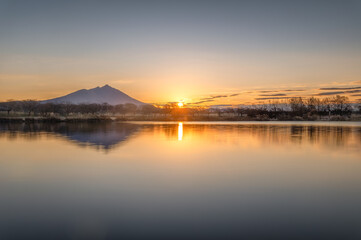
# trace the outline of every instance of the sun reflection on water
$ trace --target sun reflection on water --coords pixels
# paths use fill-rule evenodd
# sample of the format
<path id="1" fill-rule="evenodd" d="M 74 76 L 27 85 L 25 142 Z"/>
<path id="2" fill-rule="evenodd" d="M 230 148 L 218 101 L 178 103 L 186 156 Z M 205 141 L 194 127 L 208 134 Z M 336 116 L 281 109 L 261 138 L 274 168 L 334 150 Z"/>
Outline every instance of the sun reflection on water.
<path id="1" fill-rule="evenodd" d="M 180 122 L 178 124 L 178 141 L 182 141 L 183 137 L 183 124 L 184 123 Z"/>

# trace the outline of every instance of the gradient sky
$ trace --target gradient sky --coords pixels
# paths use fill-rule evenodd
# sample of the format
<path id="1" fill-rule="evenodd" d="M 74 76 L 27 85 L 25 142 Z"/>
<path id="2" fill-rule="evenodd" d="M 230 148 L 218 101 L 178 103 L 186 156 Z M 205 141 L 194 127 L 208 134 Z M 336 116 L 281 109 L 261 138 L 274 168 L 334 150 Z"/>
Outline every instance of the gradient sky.
<path id="1" fill-rule="evenodd" d="M 349 96 L 351 100 L 361 99 L 361 41 L 361 0 L 326 1 L 318 0 L 293 1 L 289 0 L 257 1 L 185 1 L 117 1 L 113 0 L 105 1 L 0 0 L 0 101 L 11 99 L 44 99 L 56 97 L 84 88 L 91 88 L 108 84 L 142 101 L 152 103 L 184 100 L 188 102 L 219 103 L 227 104 L 256 102 L 268 98 L 284 98 L 297 95 L 308 96 L 332 96 L 334 91 Z"/>

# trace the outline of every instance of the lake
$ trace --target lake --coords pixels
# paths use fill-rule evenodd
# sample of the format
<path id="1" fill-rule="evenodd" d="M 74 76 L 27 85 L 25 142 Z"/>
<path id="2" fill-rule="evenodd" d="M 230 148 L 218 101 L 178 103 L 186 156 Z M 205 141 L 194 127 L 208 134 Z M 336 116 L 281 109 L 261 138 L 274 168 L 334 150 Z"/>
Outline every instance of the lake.
<path id="1" fill-rule="evenodd" d="M 251 122 L 173 123 L 143 122 L 125 123 L 111 122 L 107 123 L 0 124 L 0 239 L 184 239 L 361 239 L 361 123 L 345 122 Z"/>

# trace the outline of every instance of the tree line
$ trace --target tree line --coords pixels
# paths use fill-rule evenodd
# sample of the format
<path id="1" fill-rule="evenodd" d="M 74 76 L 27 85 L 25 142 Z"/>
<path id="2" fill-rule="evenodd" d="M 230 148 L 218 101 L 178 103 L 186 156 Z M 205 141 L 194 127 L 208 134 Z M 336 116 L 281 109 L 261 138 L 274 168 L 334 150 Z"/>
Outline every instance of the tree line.
<path id="1" fill-rule="evenodd" d="M 113 105 L 105 104 L 82 104 L 60 103 L 44 103 L 34 100 L 14 101 L 0 102 L 0 111 L 5 112 L 9 115 L 16 113 L 21 113 L 27 116 L 37 116 L 48 117 L 56 115 L 65 117 L 74 114 L 101 115 L 151 115 L 170 116 L 176 119 L 187 116 L 191 119 L 201 118 L 205 120 L 211 116 L 221 118 L 226 116 L 234 118 L 232 120 L 239 120 L 244 118 L 255 119 L 275 119 L 284 120 L 298 118 L 306 120 L 310 120 L 316 116 L 343 116 L 348 117 L 354 112 L 361 113 L 361 105 L 359 104 L 357 109 L 353 108 L 349 100 L 346 96 L 338 96 L 323 98 L 322 99 L 313 97 L 307 98 L 296 97 L 281 101 L 279 100 L 272 100 L 263 104 L 233 107 L 227 108 L 197 107 L 178 107 L 176 103 L 172 103 L 157 107 L 150 104 L 140 105 L 130 104 L 132 103 Z"/>
<path id="2" fill-rule="evenodd" d="M 134 104 L 130 103 L 114 105 L 110 105 L 106 103 L 100 104 L 85 104 L 57 103 L 42 103 L 38 101 L 32 100 L 25 100 L 21 101 L 9 101 L 0 103 L 0 111 L 6 111 L 9 116 L 12 113 L 23 113 L 29 116 L 34 116 L 38 115 L 46 117 L 52 114 L 57 114 L 63 116 L 68 116 L 71 114 L 129 114 L 138 112 L 145 113 L 153 112 L 157 109 L 152 105 L 146 105 L 138 106 Z"/>

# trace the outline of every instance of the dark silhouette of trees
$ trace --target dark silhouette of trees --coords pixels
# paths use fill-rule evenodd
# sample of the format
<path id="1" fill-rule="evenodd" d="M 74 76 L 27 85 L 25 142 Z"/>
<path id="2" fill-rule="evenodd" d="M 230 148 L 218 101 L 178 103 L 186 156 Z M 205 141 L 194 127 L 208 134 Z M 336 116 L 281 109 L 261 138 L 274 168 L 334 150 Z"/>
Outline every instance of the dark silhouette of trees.
<path id="1" fill-rule="evenodd" d="M 125 113 L 125 108 L 123 104 L 117 104 L 119 105 L 115 105 L 113 109 L 113 112 L 116 114 L 120 114 L 124 115 Z"/>
<path id="2" fill-rule="evenodd" d="M 134 115 L 137 109 L 137 105 L 130 103 L 126 103 L 124 106 L 125 113 L 128 113 Z"/>
<path id="3" fill-rule="evenodd" d="M 28 113 L 28 116 L 32 115 L 31 114 L 31 113 L 35 113 L 36 109 L 39 104 L 39 102 L 34 100 L 24 100 L 21 105 L 24 112 Z"/>
<path id="4" fill-rule="evenodd" d="M 11 111 L 16 112 L 16 111 L 20 111 L 20 106 L 18 101 L 10 100 L 6 101 L 8 102 L 4 102 L 0 103 L 0 106 L 2 111 L 6 111 L 8 116 L 9 116 Z"/>
<path id="5" fill-rule="evenodd" d="M 45 104 L 40 104 L 37 109 L 37 112 L 42 116 L 46 117 L 50 115 L 50 113 L 54 112 L 54 108 L 52 103 L 43 103 Z"/>
<path id="6" fill-rule="evenodd" d="M 291 108 L 292 113 L 297 116 L 302 116 L 305 112 L 306 114 L 307 108 L 302 98 L 300 97 L 296 97 L 298 98 L 293 98 L 289 99 L 289 103 Z"/>
<path id="7" fill-rule="evenodd" d="M 113 106 L 108 104 L 109 103 L 104 103 L 100 105 L 100 112 L 103 114 L 110 112 L 112 112 L 113 108 Z"/>
<path id="8" fill-rule="evenodd" d="M 72 113 L 76 113 L 78 109 L 77 110 L 77 105 L 69 103 L 64 103 L 66 104 L 62 104 L 63 108 L 63 112 L 65 116 L 69 116 Z"/>
<path id="9" fill-rule="evenodd" d="M 312 97 L 310 99 L 309 97 L 306 101 L 307 110 L 309 113 L 313 113 L 319 111 L 320 104 L 320 100 L 318 98 Z"/>
<path id="10" fill-rule="evenodd" d="M 147 115 L 154 114 L 159 112 L 158 110 L 155 106 L 151 105 L 146 104 L 148 105 L 144 105 L 140 108 L 142 109 L 140 110 L 142 114 Z"/>
<path id="11" fill-rule="evenodd" d="M 361 114 L 361 105 L 351 104 L 347 97 L 337 95 L 333 97 L 319 98 L 315 97 L 305 98 L 292 98 L 284 101 L 274 100 L 270 101 L 266 104 L 232 107 L 225 108 L 189 107 L 180 107 L 175 103 L 169 103 L 163 106 L 154 106 L 149 104 L 139 106 L 130 103 L 117 105 L 113 106 L 106 103 L 102 104 L 85 104 L 57 103 L 44 103 L 33 100 L 16 101 L 12 100 L 5 102 L 0 102 L 0 112 L 6 112 L 8 116 L 32 116 L 41 116 L 47 118 L 59 117 L 62 116 L 76 118 L 91 118 L 93 117 L 100 118 L 112 115 L 117 116 L 122 115 L 123 118 L 141 120 L 143 116 L 147 119 L 182 120 L 313 120 L 322 119 L 339 120 L 351 119 L 351 114 Z"/>
<path id="12" fill-rule="evenodd" d="M 323 115 L 328 115 L 330 116 L 331 115 L 332 105 L 331 107 L 331 102 L 330 98 L 327 97 L 327 98 L 322 99 L 321 101 L 322 105 L 322 109 Z"/>
<path id="13" fill-rule="evenodd" d="M 351 107 L 349 103 L 348 102 L 348 97 L 344 96 L 337 95 L 331 99 L 333 113 L 335 114 L 342 115 L 349 115 L 351 112 Z"/>

